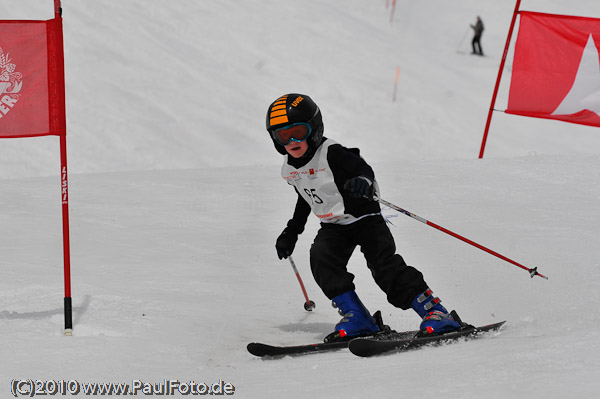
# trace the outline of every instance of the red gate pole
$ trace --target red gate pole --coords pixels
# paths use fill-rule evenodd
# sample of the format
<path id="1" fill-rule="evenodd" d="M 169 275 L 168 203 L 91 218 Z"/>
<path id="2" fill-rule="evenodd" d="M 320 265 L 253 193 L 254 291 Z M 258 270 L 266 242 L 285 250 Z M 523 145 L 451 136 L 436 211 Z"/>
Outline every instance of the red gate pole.
<path id="1" fill-rule="evenodd" d="M 62 207 L 63 241 L 64 279 L 65 290 L 64 307 L 65 335 L 70 336 L 73 328 L 72 319 L 71 279 L 70 266 L 70 249 L 69 226 L 68 195 L 67 154 L 66 137 L 65 94 L 64 51 L 62 29 L 62 9 L 60 0 L 54 0 L 54 4 L 55 18 L 61 26 L 57 31 L 56 42 L 57 53 L 56 60 L 57 75 L 59 80 L 56 85 L 57 104 L 63 111 L 59 117 L 57 122 L 60 127 L 60 148 L 61 170 L 61 195 Z"/>
<path id="2" fill-rule="evenodd" d="M 483 137 L 479 155 L 480 160 L 483 157 L 486 143 L 492 116 L 500 83 L 502 74 L 504 67 L 513 31 L 521 0 L 517 0 L 507 38 L 503 55 L 500 65 L 496 82 L 487 119 Z"/>
<path id="3" fill-rule="evenodd" d="M 65 330 L 65 335 L 72 335 L 72 310 L 71 287 L 70 264 L 70 250 L 69 227 L 68 196 L 67 160 L 66 156 L 67 152 L 66 145 L 66 136 L 61 134 L 60 139 L 61 163 L 61 185 L 62 207 L 63 229 L 63 246 L 64 268 L 65 295 L 64 302 Z"/>

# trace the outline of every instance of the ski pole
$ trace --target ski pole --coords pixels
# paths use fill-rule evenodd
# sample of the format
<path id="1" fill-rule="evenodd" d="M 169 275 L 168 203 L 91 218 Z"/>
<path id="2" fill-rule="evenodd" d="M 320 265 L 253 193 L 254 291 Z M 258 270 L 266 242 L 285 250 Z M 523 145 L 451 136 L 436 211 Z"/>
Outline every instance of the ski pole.
<path id="1" fill-rule="evenodd" d="M 469 27 L 467 27 L 467 28 L 459 43 L 457 47 L 457 52 L 460 52 L 465 39 L 466 39 L 467 35 L 469 32 L 471 28 Z"/>
<path id="2" fill-rule="evenodd" d="M 307 311 L 311 311 L 316 307 L 315 303 L 311 300 L 309 300 L 305 287 L 299 273 L 294 261 L 291 255 L 288 258 L 295 274 L 297 278 L 303 293 L 305 299 L 304 308 Z"/>
<path id="3" fill-rule="evenodd" d="M 463 241 L 503 260 L 528 271 L 532 279 L 536 275 L 547 280 L 547 277 L 537 272 L 537 267 L 531 269 L 500 254 L 470 240 L 447 229 L 429 221 L 423 218 L 397 206 L 374 195 L 374 200 L 410 217 L 437 229 L 443 232 Z"/>

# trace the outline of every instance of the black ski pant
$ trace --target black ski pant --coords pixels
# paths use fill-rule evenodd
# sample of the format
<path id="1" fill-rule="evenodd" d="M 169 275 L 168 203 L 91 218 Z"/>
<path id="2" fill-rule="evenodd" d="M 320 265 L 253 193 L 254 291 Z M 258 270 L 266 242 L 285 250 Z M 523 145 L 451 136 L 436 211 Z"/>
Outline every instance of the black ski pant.
<path id="1" fill-rule="evenodd" d="M 413 299 L 428 288 L 422 273 L 413 267 L 407 265 L 401 256 L 397 254 L 394 239 L 385 221 L 381 215 L 366 217 L 348 225 L 321 224 L 320 230 L 315 238 L 310 251 L 310 262 L 313 275 L 317 283 L 327 297 L 331 299 L 345 292 L 355 290 L 354 275 L 347 271 L 347 264 L 355 248 L 359 245 L 368 265 L 376 284 L 386 293 L 388 302 L 397 307 L 408 310 Z"/>
<path id="2" fill-rule="evenodd" d="M 473 54 L 483 55 L 483 53 L 481 45 L 481 35 L 476 35 L 473 37 L 472 44 L 472 48 Z"/>

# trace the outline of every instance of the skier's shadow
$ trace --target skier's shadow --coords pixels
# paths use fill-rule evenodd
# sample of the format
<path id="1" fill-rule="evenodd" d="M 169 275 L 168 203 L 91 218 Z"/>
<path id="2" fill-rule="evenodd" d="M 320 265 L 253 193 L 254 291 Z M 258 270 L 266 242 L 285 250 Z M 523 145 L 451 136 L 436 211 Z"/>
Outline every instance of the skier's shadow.
<path id="1" fill-rule="evenodd" d="M 291 324 L 280 325 L 278 328 L 286 332 L 304 332 L 317 334 L 321 334 L 325 335 L 331 332 L 332 328 L 332 323 L 289 323 Z"/>
<path id="2" fill-rule="evenodd" d="M 64 308 L 57 308 L 50 310 L 43 311 L 25 312 L 22 313 L 18 312 L 5 310 L 0 312 L 0 319 L 11 320 L 38 320 L 51 317 L 55 315 L 60 315 L 64 313 Z M 90 295 L 84 295 L 81 305 L 73 307 L 73 324 L 77 324 L 79 321 L 83 313 L 87 311 L 91 299 Z"/>

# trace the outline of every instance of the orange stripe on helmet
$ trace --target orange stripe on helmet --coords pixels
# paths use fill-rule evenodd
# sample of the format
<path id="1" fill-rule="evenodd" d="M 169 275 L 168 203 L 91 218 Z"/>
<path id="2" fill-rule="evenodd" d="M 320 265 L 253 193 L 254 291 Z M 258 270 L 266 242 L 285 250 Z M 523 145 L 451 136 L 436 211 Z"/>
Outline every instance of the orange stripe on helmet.
<path id="1" fill-rule="evenodd" d="M 270 119 L 270 126 L 276 125 L 289 122 L 287 115 L 286 103 L 288 95 L 285 95 L 276 100 L 271 108 Z"/>
<path id="2" fill-rule="evenodd" d="M 282 109 L 278 110 L 273 110 L 270 115 L 271 118 L 278 116 L 287 115 L 287 110 L 285 109 Z"/>
<path id="3" fill-rule="evenodd" d="M 279 124 L 286 123 L 289 121 L 287 115 L 282 115 L 284 116 L 275 117 L 270 119 L 270 122 L 271 126 L 277 125 Z"/>

